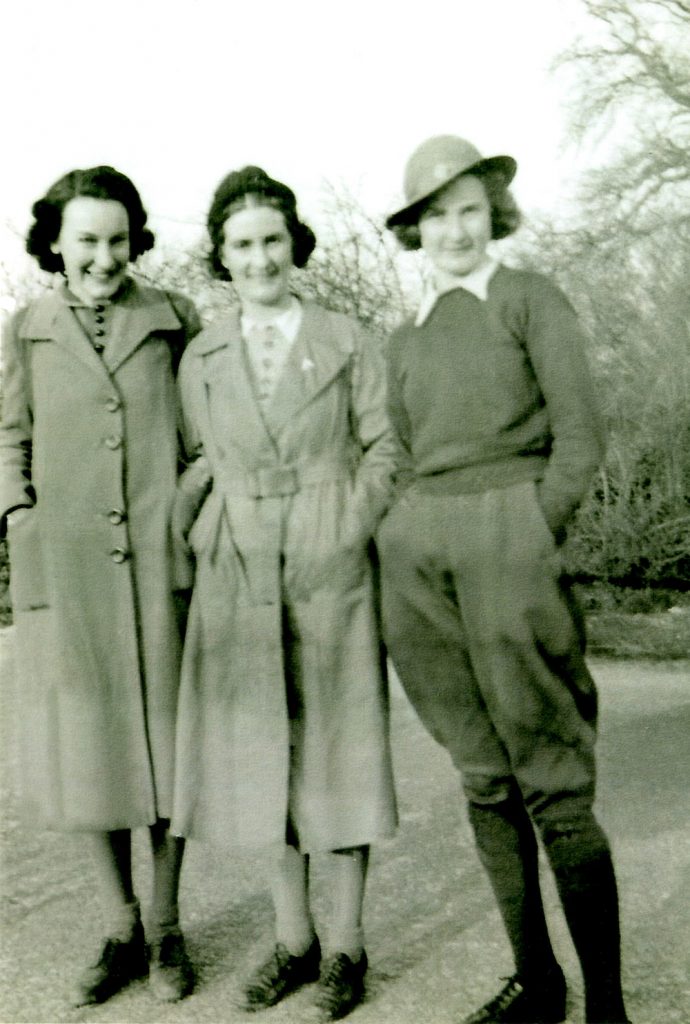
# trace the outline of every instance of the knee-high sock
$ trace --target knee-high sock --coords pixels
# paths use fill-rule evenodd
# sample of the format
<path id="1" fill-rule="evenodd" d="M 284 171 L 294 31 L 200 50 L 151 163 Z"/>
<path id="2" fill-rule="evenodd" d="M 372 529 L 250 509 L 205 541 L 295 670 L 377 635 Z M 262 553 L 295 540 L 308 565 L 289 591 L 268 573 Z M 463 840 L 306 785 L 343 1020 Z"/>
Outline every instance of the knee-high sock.
<path id="1" fill-rule="evenodd" d="M 276 928 L 276 940 L 286 946 L 292 955 L 303 955 L 314 940 L 315 931 L 309 903 L 309 858 L 292 845 L 286 844 L 276 856 L 272 866 L 271 879 L 271 889 L 275 912 Z"/>
<path id="2" fill-rule="evenodd" d="M 113 831 L 89 833 L 88 841 L 96 877 L 103 918 L 104 932 L 107 936 L 124 940 L 130 937 L 133 927 L 140 919 L 140 908 L 133 889 L 131 862 L 131 834 L 129 830 L 117 830 Z"/>
<path id="3" fill-rule="evenodd" d="M 538 850 L 533 828 L 519 793 L 515 790 L 508 799 L 494 804 L 469 803 L 469 816 L 475 835 L 479 856 L 488 874 L 514 955 L 516 972 L 523 978 L 538 978 L 556 968 L 556 961 L 551 944 L 544 913 L 538 875 Z"/>
<path id="4" fill-rule="evenodd" d="M 326 866 L 328 886 L 330 897 L 330 912 L 327 950 L 329 954 L 346 953 L 354 963 L 360 958 L 364 943 L 362 920 L 362 914 L 369 856 L 369 846 L 363 846 L 333 851 L 326 855 Z"/>
<path id="5" fill-rule="evenodd" d="M 178 890 L 185 844 L 185 839 L 169 834 L 169 821 L 161 820 L 149 828 L 153 859 L 153 881 L 151 927 L 151 936 L 154 940 L 166 933 L 177 928 L 179 924 Z"/>
<path id="6" fill-rule="evenodd" d="M 618 1024 L 627 1020 L 621 985 L 620 933 L 618 895 L 615 875 L 607 839 L 592 815 L 580 821 L 543 827 L 543 837 L 546 851 L 553 869 L 566 920 L 581 964 L 585 990 L 587 1024 Z"/>

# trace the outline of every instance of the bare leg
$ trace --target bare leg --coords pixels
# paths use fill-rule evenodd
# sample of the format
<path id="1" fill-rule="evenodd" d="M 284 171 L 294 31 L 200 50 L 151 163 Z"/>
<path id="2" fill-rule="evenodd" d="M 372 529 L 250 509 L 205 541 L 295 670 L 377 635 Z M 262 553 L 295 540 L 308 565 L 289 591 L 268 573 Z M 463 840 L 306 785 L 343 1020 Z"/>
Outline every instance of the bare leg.
<path id="1" fill-rule="evenodd" d="M 133 891 L 131 865 L 131 834 L 129 830 L 90 833 L 89 842 L 103 911 L 105 940 L 98 960 L 87 969 L 79 980 L 75 994 L 75 1005 L 86 1005 L 104 1002 L 132 982 L 148 974 L 147 952 L 139 905 Z"/>
<path id="2" fill-rule="evenodd" d="M 98 887 L 106 935 L 126 941 L 130 936 L 135 926 L 140 919 L 140 908 L 133 889 L 131 861 L 131 833 L 128 829 L 114 831 L 89 833 L 88 839 Z"/>
<path id="3" fill-rule="evenodd" d="M 332 896 L 328 953 L 322 962 L 317 994 L 315 1001 L 323 1019 L 339 1019 L 348 1014 L 364 997 L 364 980 L 368 964 L 364 946 L 362 913 L 369 854 L 368 845 L 330 852 L 327 859 L 327 876 Z"/>
<path id="4" fill-rule="evenodd" d="M 346 953 L 354 963 L 360 959 L 364 945 L 362 919 L 363 904 L 369 857 L 369 846 L 362 846 L 330 852 L 327 856 L 327 876 L 331 900 L 331 911 L 327 950 L 329 954 Z"/>
<path id="5" fill-rule="evenodd" d="M 169 831 L 169 821 L 161 820 L 149 828 L 153 858 L 153 880 L 151 933 L 154 940 L 169 932 L 177 929 L 179 924 L 178 892 L 185 842 L 183 838 L 171 835 Z"/>
<path id="6" fill-rule="evenodd" d="M 309 904 L 309 857 L 299 852 L 295 846 L 285 845 L 277 856 L 272 870 L 271 887 L 276 919 L 276 940 L 284 945 L 293 956 L 301 956 L 310 948 L 315 936 L 315 928 Z"/>

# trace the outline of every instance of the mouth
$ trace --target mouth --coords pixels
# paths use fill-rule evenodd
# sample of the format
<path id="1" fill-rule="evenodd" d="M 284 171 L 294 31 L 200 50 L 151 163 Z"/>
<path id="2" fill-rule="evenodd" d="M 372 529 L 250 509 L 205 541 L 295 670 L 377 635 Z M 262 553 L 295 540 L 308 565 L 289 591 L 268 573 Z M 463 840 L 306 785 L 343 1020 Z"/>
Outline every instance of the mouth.
<path id="1" fill-rule="evenodd" d="M 118 269 L 110 272 L 87 271 L 88 276 L 95 281 L 101 283 L 107 283 L 117 278 L 123 271 L 119 268 Z"/>

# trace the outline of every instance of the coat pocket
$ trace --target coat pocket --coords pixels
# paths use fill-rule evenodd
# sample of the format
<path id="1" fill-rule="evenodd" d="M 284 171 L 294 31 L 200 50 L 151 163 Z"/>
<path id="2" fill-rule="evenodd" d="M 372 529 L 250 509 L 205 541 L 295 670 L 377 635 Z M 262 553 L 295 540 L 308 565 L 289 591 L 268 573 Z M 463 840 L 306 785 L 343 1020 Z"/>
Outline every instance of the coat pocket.
<path id="1" fill-rule="evenodd" d="M 35 508 L 23 510 L 16 517 L 12 515 L 8 518 L 7 532 L 10 562 L 10 595 L 14 612 L 20 612 L 49 607 L 47 583 L 43 553 L 43 545 L 39 527 L 39 519 Z"/>

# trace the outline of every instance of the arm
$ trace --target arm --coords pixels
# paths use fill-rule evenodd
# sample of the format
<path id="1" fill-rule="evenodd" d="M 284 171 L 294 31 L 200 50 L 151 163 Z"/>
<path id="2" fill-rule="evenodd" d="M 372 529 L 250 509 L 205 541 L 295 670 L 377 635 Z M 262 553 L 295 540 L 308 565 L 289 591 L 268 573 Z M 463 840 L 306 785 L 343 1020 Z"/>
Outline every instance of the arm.
<path id="1" fill-rule="evenodd" d="M 414 478 L 413 463 L 411 448 L 411 439 L 412 433 L 408 414 L 404 401 L 398 372 L 399 364 L 399 354 L 393 340 L 389 342 L 387 361 L 387 410 L 393 428 L 397 449 L 397 468 L 395 477 L 396 489 L 396 496 L 410 484 Z"/>
<path id="2" fill-rule="evenodd" d="M 19 314 L 7 324 L 3 332 L 2 347 L 2 420 L 0 426 L 0 534 L 4 532 L 6 516 L 16 508 L 35 505 L 36 497 L 32 482 L 32 444 L 33 422 L 29 357 L 26 345 L 19 336 L 18 329 L 23 314 Z"/>
<path id="3" fill-rule="evenodd" d="M 175 555 L 176 589 L 190 588 L 193 581 L 193 558 L 187 542 L 188 535 L 200 509 L 212 485 L 212 476 L 206 459 L 203 454 L 202 442 L 195 423 L 194 410 L 200 408 L 201 395 L 200 362 L 191 352 L 182 358 L 178 380 L 178 404 L 183 451 L 183 460 L 186 467 L 179 478 L 172 513 L 172 530 Z"/>
<path id="4" fill-rule="evenodd" d="M 391 500 L 394 477 L 400 454 L 386 406 L 386 374 L 384 357 L 380 345 L 357 327 L 350 380 L 350 414 L 352 430 L 361 453 L 355 476 L 354 490 L 343 528 L 344 543 L 359 546 L 373 535 Z"/>
<path id="5" fill-rule="evenodd" d="M 533 368 L 546 404 L 552 436 L 552 447 L 545 474 L 539 486 L 539 495 L 545 518 L 559 540 L 568 520 L 582 501 L 591 479 L 602 459 L 604 451 L 604 429 L 596 401 L 594 387 L 586 360 L 584 338 L 571 305 L 559 289 L 546 280 L 538 278 L 539 286 L 530 296 L 527 331 L 527 346 Z"/>

